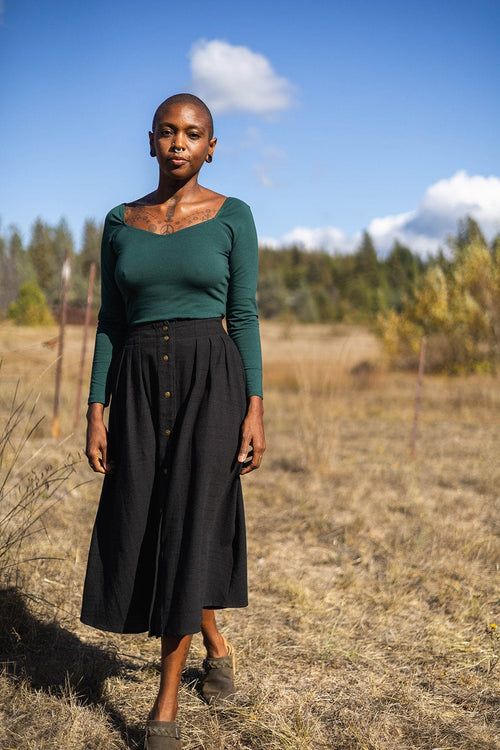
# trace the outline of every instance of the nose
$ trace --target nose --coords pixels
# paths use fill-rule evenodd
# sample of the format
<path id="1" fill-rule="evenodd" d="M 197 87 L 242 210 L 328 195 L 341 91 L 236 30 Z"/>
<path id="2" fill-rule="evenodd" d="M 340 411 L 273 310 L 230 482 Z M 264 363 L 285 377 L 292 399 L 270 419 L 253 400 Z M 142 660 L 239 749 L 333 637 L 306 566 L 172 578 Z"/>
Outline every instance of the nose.
<path id="1" fill-rule="evenodd" d="M 172 147 L 175 149 L 179 150 L 183 150 L 185 147 L 185 139 L 183 134 L 179 132 L 177 132 L 172 142 Z"/>

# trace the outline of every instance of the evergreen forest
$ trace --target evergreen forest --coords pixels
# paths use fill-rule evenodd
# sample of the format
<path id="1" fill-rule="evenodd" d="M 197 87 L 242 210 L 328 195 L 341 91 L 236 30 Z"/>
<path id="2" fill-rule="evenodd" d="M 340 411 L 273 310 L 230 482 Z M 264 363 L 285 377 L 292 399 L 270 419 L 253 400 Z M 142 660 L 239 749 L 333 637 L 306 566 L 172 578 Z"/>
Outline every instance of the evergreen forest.
<path id="1" fill-rule="evenodd" d="M 493 371 L 498 361 L 500 338 L 500 235 L 489 244 L 475 219 L 465 217 L 437 255 L 423 258 L 398 241 L 384 257 L 378 252 L 369 233 L 365 231 L 356 250 L 350 254 L 330 254 L 322 250 L 308 251 L 296 246 L 280 249 L 261 247 L 258 295 L 261 318 L 304 323 L 343 323 L 369 325 L 383 337 L 392 363 L 400 367 L 413 366 L 424 336 L 429 340 L 430 368 L 452 372 L 479 370 Z M 70 257 L 71 273 L 68 297 L 68 322 L 83 323 L 88 293 L 89 269 L 94 262 L 97 270 L 93 301 L 94 319 L 99 307 L 99 261 L 102 226 L 90 219 L 85 222 L 80 247 L 76 248 L 72 234 L 63 219 L 54 227 L 38 218 L 32 227 L 29 243 L 25 246 L 16 227 L 0 231 L 0 318 L 10 318 L 20 325 L 45 324 L 57 319 L 61 300 L 61 271 L 65 257 Z"/>

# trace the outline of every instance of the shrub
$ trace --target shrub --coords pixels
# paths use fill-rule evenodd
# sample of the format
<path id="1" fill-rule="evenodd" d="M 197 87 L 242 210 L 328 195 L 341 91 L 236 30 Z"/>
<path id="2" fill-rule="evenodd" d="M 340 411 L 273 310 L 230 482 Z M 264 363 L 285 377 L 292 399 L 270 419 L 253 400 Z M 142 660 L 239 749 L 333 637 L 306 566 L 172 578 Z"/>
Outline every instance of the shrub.
<path id="1" fill-rule="evenodd" d="M 15 321 L 17 325 L 31 326 L 50 325 L 54 323 L 53 318 L 47 306 L 45 295 L 36 282 L 30 281 L 23 284 L 20 288 L 16 302 L 11 303 L 8 312 L 8 317 Z"/>

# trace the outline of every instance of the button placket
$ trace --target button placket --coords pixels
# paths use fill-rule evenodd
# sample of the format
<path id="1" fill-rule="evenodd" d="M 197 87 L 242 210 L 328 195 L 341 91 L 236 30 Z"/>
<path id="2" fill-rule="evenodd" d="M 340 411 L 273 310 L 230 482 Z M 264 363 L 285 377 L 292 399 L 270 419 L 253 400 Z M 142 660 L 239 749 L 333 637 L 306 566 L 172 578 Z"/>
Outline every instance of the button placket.
<path id="1" fill-rule="evenodd" d="M 159 384 L 161 396 L 160 419 L 160 442 L 163 446 L 162 455 L 163 475 L 168 475 L 167 462 L 167 448 L 173 422 L 174 410 L 173 388 L 172 351 L 172 344 L 170 327 L 167 320 L 161 327 L 162 339 L 159 354 L 160 359 L 159 366 L 160 373 Z"/>

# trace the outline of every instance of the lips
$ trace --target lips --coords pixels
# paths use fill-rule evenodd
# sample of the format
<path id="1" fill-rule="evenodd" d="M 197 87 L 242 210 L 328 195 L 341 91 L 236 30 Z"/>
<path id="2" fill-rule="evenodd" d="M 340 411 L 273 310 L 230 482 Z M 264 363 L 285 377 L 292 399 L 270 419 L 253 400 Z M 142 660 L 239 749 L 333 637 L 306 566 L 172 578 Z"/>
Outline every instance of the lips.
<path id="1" fill-rule="evenodd" d="M 188 160 L 181 157 L 170 157 L 168 160 L 169 163 L 174 166 L 181 166 L 186 163 L 187 163 Z"/>

